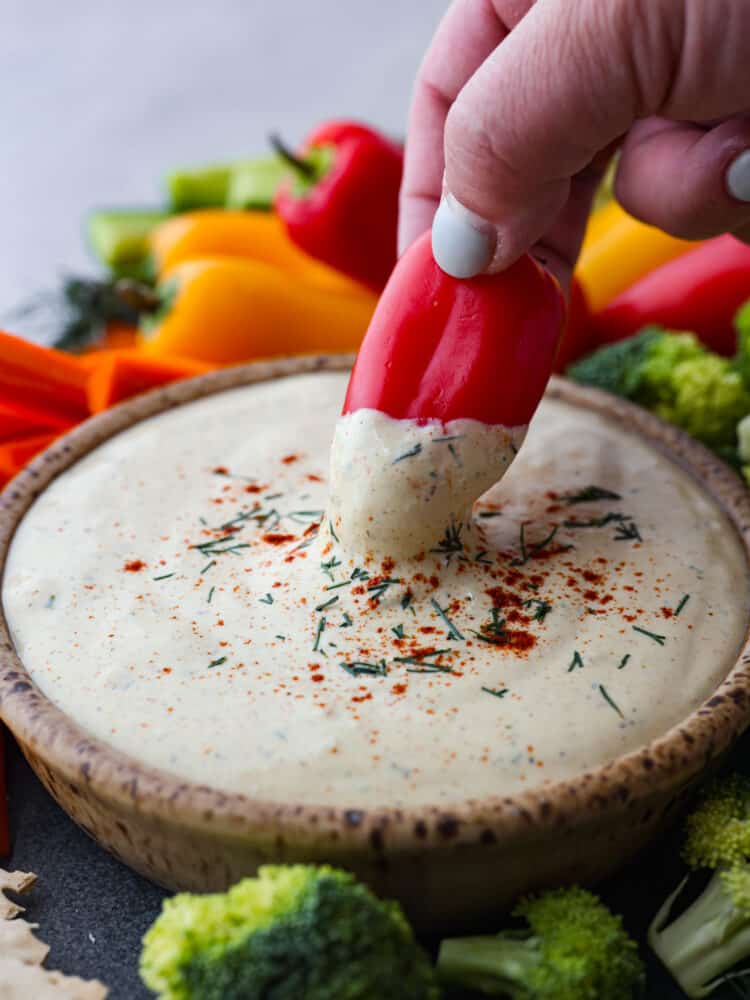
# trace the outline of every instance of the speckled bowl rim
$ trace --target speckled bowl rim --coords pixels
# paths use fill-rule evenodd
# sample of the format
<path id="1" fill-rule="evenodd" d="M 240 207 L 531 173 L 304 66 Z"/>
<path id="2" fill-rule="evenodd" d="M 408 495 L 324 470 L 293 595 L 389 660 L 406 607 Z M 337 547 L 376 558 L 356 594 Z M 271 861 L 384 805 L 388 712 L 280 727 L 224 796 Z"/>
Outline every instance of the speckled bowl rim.
<path id="1" fill-rule="evenodd" d="M 15 652 L 3 608 L 0 612 L 0 715 L 22 744 L 75 786 L 82 783 L 111 803 L 157 821 L 176 822 L 200 832 L 272 841 L 274 837 L 302 844 L 336 839 L 339 849 L 376 848 L 387 851 L 422 848 L 434 833 L 438 841 L 496 842 L 520 836 L 528 839 L 593 822 L 604 813 L 624 812 L 636 800 L 645 800 L 689 786 L 750 724 L 750 634 L 728 676 L 702 705 L 658 739 L 603 766 L 542 788 L 437 806 L 362 809 L 263 801 L 197 784 L 146 765 L 94 738 L 53 704 L 35 685 Z M 246 385 L 309 372 L 348 370 L 353 358 L 341 355 L 295 357 L 225 369 L 149 392 L 86 421 L 41 453 L 0 495 L 0 575 L 17 525 L 38 495 L 58 475 L 104 441 L 141 420 L 202 397 Z M 688 436 L 636 406 L 555 377 L 546 395 L 592 410 L 641 435 L 694 477 L 734 525 L 750 566 L 750 492 L 727 466 Z"/>

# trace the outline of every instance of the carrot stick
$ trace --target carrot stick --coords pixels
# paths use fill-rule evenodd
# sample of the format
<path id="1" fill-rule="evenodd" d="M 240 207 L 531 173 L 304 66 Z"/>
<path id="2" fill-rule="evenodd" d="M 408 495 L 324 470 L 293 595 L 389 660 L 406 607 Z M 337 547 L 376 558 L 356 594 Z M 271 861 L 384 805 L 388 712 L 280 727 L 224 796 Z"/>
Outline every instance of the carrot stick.
<path id="1" fill-rule="evenodd" d="M 38 346 L 13 335 L 0 331 L 0 398 L 8 402 L 26 403 L 29 399 L 60 416 L 75 420 L 83 418 L 86 414 L 86 391 L 87 371 L 79 360 L 62 352 Z"/>
<path id="2" fill-rule="evenodd" d="M 6 784 L 6 764 L 5 743 L 6 735 L 3 727 L 0 723 L 0 856 L 7 856 L 10 852 L 10 838 L 7 803 Z"/>
<path id="3" fill-rule="evenodd" d="M 0 443 L 16 439 L 20 439 L 40 435 L 44 433 L 63 432 L 71 428 L 76 421 L 45 409 L 35 404 L 33 400 L 8 402 L 0 397 Z"/>
<path id="4" fill-rule="evenodd" d="M 98 413 L 130 397 L 167 383 L 205 373 L 211 366 L 190 360 L 173 358 L 154 358 L 146 356 L 138 350 L 106 351 L 92 356 L 89 362 L 91 368 L 87 388 L 88 405 L 92 413 Z"/>
<path id="5" fill-rule="evenodd" d="M 0 445 L 0 485 L 3 485 L 20 471 L 35 455 L 54 441 L 58 434 L 42 434 L 31 437 L 7 441 Z"/>

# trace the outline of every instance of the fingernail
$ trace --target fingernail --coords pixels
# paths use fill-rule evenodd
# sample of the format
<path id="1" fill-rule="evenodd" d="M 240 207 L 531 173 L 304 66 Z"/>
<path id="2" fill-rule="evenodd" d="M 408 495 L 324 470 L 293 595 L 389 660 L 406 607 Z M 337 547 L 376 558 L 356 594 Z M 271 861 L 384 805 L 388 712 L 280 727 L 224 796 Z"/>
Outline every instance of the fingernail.
<path id="1" fill-rule="evenodd" d="M 440 268 L 453 278 L 469 278 L 483 273 L 494 259 L 497 239 L 496 231 L 492 224 L 464 207 L 450 192 L 445 192 L 434 218 L 432 228 L 432 249 L 435 260 Z"/>
<path id="2" fill-rule="evenodd" d="M 734 159 L 726 171 L 726 182 L 729 193 L 736 199 L 743 202 L 750 202 L 750 150 L 745 150 Z"/>

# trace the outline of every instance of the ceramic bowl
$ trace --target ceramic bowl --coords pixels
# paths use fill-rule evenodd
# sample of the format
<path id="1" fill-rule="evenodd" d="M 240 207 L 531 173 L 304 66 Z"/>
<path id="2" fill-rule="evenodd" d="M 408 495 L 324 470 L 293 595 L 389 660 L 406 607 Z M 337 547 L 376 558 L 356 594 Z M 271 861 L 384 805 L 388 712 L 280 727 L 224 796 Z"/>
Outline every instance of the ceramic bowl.
<path id="1" fill-rule="evenodd" d="M 750 722 L 750 656 L 747 643 L 727 678 L 696 711 L 657 740 L 600 768 L 539 790 L 466 802 L 449 810 L 428 807 L 366 811 L 263 801 L 191 783 L 143 765 L 90 736 L 39 692 L 16 655 L 4 616 L 0 612 L 0 712 L 44 786 L 77 824 L 109 851 L 143 875 L 171 889 L 212 890 L 223 888 L 267 862 L 325 861 L 350 868 L 384 894 L 400 899 L 419 928 L 445 931 L 473 925 L 526 890 L 572 881 L 595 883 L 646 845 L 677 813 L 694 786 L 714 768 Z M 305 371 L 347 369 L 351 358 L 304 358 L 255 364 L 211 374 L 149 393 L 87 421 L 35 459 L 0 496 L 0 566 L 4 563 L 13 532 L 36 497 L 59 474 L 106 439 L 142 419 L 184 403 L 234 387 Z M 551 383 L 548 394 L 623 423 L 689 472 L 735 525 L 737 543 L 750 559 L 750 494 L 736 476 L 703 447 L 646 412 L 614 398 L 558 379 Z"/>

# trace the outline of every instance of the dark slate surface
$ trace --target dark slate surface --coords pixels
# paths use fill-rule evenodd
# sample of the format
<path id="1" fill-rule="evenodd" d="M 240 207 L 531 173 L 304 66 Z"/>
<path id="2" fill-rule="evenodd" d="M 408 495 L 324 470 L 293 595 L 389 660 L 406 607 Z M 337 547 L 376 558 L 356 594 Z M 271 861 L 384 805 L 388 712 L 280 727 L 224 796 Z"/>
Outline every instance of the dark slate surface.
<path id="1" fill-rule="evenodd" d="M 40 923 L 39 936 L 51 946 L 49 966 L 87 978 L 98 977 L 110 987 L 111 1000 L 145 1000 L 152 995 L 139 984 L 137 967 L 141 935 L 158 913 L 165 893 L 109 856 L 72 823 L 42 788 L 12 741 L 8 739 L 9 799 L 14 848 L 9 867 L 37 872 L 39 881 L 26 901 L 28 919 Z M 673 833 L 600 889 L 607 904 L 624 915 L 628 928 L 642 942 L 649 919 L 680 878 L 678 837 Z M 647 1000 L 679 1000 L 683 996 L 655 961 L 650 961 Z M 750 737 L 745 737 L 735 757 L 734 766 L 750 771 L 744 762 L 750 759 Z M 721 991 L 713 995 L 716 1000 L 728 1000 L 737 993 Z"/>

